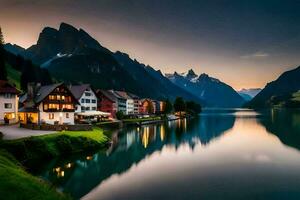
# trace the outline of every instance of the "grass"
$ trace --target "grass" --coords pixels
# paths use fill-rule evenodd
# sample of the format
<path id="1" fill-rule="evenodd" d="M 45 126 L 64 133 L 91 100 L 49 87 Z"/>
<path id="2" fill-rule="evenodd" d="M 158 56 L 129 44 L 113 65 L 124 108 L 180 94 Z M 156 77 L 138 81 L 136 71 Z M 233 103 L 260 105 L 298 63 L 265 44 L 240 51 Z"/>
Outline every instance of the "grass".
<path id="1" fill-rule="evenodd" d="M 16 85 L 16 88 L 20 90 L 21 88 L 20 84 L 21 72 L 20 72 L 13 68 L 9 65 L 6 65 L 7 74 L 8 80 L 11 84 L 12 83 Z"/>
<path id="2" fill-rule="evenodd" d="M 123 122 L 139 122 L 150 121 L 157 120 L 161 120 L 161 117 L 149 117 L 145 118 L 141 118 L 129 119 L 124 119 Z"/>
<path id="3" fill-rule="evenodd" d="M 64 155 L 68 155 L 81 152 L 96 150 L 105 147 L 105 146 L 109 139 L 104 133 L 103 130 L 95 126 L 92 131 L 65 131 L 47 135 L 30 137 L 13 140 L 2 141 L 1 147 L 3 148 L 13 155 L 20 162 L 25 165 L 35 160 L 42 159 L 50 159 L 59 156 Z"/>
<path id="4" fill-rule="evenodd" d="M 1 149 L 0 152 L 0 197 L 7 199 L 14 200 L 24 199 L 41 200 L 62 200 L 71 199 L 71 198 L 55 191 L 55 189 L 50 187 L 48 184 L 40 179 L 33 176 L 26 172 L 20 165 L 11 155 Z"/>
<path id="5" fill-rule="evenodd" d="M 41 136 L 36 136 L 38 137 L 45 140 L 50 140 L 58 136 L 64 135 L 72 137 L 85 137 L 93 140 L 98 142 L 99 143 L 103 143 L 107 142 L 107 138 L 104 133 L 103 129 L 97 127 L 93 127 L 93 130 L 91 131 L 66 131 L 58 132 L 54 134 L 50 134 Z"/>

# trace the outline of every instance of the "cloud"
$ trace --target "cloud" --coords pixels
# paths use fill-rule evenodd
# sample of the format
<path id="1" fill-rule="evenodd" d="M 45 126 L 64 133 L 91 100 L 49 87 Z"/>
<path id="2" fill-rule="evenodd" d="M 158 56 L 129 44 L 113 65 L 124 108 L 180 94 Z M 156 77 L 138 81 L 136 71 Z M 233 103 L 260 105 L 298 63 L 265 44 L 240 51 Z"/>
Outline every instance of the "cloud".
<path id="1" fill-rule="evenodd" d="M 265 58 L 271 56 L 267 53 L 263 52 L 257 52 L 255 53 L 246 55 L 240 56 L 242 59 L 246 59 L 259 58 Z"/>

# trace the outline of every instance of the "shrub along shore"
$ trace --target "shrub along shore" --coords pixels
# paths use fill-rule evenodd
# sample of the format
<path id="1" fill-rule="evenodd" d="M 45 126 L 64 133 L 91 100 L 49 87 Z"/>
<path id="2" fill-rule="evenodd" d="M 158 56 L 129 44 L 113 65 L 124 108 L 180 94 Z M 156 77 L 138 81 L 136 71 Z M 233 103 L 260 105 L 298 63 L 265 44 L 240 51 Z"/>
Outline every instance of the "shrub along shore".
<path id="1" fill-rule="evenodd" d="M 104 133 L 102 129 L 94 127 L 92 131 L 66 131 L 48 135 L 31 137 L 14 140 L 0 141 L 0 196 L 10 199 L 71 199 L 70 197 L 59 193 L 52 188 L 47 183 L 40 179 L 31 175 L 24 170 L 24 167 L 32 161 L 50 159 L 59 156 L 83 152 L 94 151 L 106 147 L 109 141 L 108 137 Z"/>

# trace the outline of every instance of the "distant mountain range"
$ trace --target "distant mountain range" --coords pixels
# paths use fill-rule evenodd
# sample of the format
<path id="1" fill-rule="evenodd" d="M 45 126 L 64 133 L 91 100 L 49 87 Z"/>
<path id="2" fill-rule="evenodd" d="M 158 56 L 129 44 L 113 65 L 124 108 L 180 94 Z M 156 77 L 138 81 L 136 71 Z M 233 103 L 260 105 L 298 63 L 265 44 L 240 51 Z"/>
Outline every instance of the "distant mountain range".
<path id="1" fill-rule="evenodd" d="M 276 80 L 267 84 L 264 89 L 251 100 L 247 105 L 247 107 L 256 108 L 260 108 L 273 106 L 292 107 L 300 107 L 300 100 L 299 96 L 300 84 L 300 65 L 298 68 L 285 72 Z"/>
<path id="2" fill-rule="evenodd" d="M 262 89 L 258 88 L 251 88 L 249 89 L 243 89 L 239 91 L 238 92 L 239 95 L 243 97 L 245 101 L 249 101 L 255 97 Z"/>
<path id="3" fill-rule="evenodd" d="M 58 30 L 50 27 L 44 28 L 40 34 L 37 43 L 26 50 L 16 45 L 9 44 L 5 45 L 6 50 L 15 54 L 19 54 L 31 60 L 35 63 L 49 70 L 51 74 L 56 80 L 74 83 L 88 83 L 97 88 L 123 90 L 134 93 L 142 97 L 147 97 L 159 99 L 163 99 L 167 98 L 174 99 L 178 96 L 204 104 L 202 99 L 188 92 L 173 84 L 159 71 L 154 70 L 152 67 L 142 64 L 135 60 L 132 60 L 127 54 L 120 52 L 113 53 L 98 42 L 82 29 L 78 29 L 66 23 L 62 23 Z"/>
<path id="4" fill-rule="evenodd" d="M 176 72 L 173 74 L 166 74 L 166 77 L 175 84 L 185 90 L 201 98 L 205 101 L 212 107 L 239 107 L 243 105 L 245 101 L 232 87 L 224 83 L 217 79 L 211 77 L 206 74 L 197 75 L 191 68 L 187 73 L 180 74 Z"/>

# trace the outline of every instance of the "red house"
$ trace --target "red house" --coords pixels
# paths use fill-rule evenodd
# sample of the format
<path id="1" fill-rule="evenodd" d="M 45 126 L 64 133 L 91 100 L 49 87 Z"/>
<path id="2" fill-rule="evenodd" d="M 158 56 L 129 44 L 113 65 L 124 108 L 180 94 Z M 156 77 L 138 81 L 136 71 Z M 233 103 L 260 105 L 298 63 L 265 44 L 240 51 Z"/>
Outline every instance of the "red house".
<path id="1" fill-rule="evenodd" d="M 111 117 L 115 118 L 116 117 L 117 107 L 117 101 L 116 97 L 109 91 L 100 89 L 96 91 L 96 94 L 98 98 L 98 109 L 99 111 L 111 113 Z"/>

